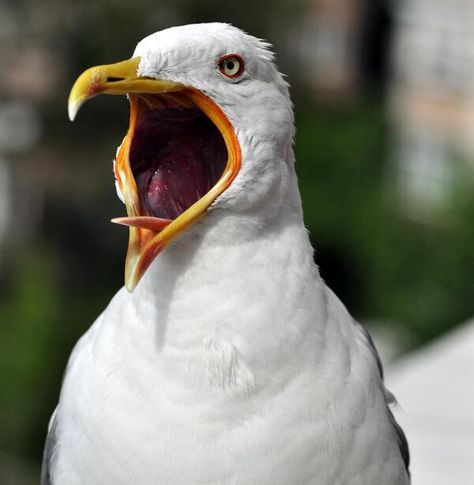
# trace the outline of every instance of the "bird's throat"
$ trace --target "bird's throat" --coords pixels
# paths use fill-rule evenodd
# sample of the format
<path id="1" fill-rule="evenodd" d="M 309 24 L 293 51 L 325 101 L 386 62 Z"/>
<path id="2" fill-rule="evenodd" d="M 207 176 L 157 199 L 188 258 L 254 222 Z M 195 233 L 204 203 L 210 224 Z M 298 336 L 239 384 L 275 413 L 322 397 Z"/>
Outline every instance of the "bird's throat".
<path id="1" fill-rule="evenodd" d="M 175 103 L 164 97 L 159 99 L 151 95 L 138 95 L 136 100 L 138 113 L 130 151 L 130 164 L 137 186 L 141 207 L 145 215 L 165 219 L 173 220 L 206 194 L 217 182 L 224 171 L 227 160 L 227 150 L 222 136 L 217 128 L 202 111 L 195 106 L 188 107 Z"/>

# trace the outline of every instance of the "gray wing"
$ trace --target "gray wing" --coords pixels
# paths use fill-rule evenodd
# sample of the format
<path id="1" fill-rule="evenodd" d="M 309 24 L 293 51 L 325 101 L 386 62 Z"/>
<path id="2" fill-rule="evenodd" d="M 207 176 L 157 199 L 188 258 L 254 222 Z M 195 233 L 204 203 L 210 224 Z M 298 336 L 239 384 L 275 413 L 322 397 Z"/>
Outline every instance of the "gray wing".
<path id="1" fill-rule="evenodd" d="M 366 340 L 369 348 L 377 365 L 385 395 L 388 417 L 396 435 L 401 456 L 405 465 L 406 471 L 410 476 L 409 467 L 410 461 L 409 446 L 405 435 L 402 429 L 396 421 L 390 408 L 390 404 L 396 404 L 396 400 L 392 393 L 386 389 L 383 382 L 384 380 L 384 375 L 383 366 L 372 338 L 368 331 L 358 322 L 354 321 L 355 325 L 360 329 Z"/>
<path id="2" fill-rule="evenodd" d="M 51 467 L 56 445 L 57 439 L 57 428 L 56 409 L 52 416 L 49 424 L 47 437 L 46 439 L 43 457 L 41 473 L 41 485 L 53 485 L 53 482 L 51 474 Z"/>

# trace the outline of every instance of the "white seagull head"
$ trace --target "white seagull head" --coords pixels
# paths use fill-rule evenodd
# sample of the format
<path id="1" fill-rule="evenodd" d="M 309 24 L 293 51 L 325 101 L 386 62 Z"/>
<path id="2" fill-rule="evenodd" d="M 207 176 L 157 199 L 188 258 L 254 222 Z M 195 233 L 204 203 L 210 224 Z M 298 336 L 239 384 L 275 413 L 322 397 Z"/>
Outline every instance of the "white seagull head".
<path id="1" fill-rule="evenodd" d="M 268 44 L 228 24 L 209 23 L 174 27 L 152 34 L 139 42 L 131 59 L 114 64 L 90 68 L 77 79 L 69 97 L 69 114 L 72 121 L 83 102 L 99 94 L 128 94 L 131 108 L 129 130 L 118 151 L 114 166 L 118 194 L 127 207 L 127 216 L 113 220 L 131 227 L 125 271 L 126 286 L 132 290 L 153 260 L 168 243 L 211 210 L 238 213 L 261 210 L 282 197 L 282 179 L 293 173 L 292 141 L 294 133 L 293 112 L 286 82 L 275 66 Z"/>

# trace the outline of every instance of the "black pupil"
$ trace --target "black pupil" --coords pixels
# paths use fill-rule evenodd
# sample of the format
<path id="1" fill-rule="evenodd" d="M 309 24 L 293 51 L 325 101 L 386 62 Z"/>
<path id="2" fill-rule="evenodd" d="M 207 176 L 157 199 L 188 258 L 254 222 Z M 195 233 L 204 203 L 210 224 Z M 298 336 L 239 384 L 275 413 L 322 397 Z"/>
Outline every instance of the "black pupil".
<path id="1" fill-rule="evenodd" d="M 231 71 L 234 69 L 234 62 L 232 61 L 228 61 L 227 64 L 227 68 L 230 72 Z"/>

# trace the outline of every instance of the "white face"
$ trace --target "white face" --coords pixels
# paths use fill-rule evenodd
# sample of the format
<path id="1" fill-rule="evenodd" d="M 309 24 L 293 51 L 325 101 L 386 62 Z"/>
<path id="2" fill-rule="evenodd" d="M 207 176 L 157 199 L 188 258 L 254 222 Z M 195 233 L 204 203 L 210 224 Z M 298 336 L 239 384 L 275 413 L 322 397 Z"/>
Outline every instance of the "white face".
<path id="1" fill-rule="evenodd" d="M 141 60 L 138 70 L 139 76 L 163 79 L 182 83 L 202 91 L 219 105 L 231 123 L 240 142 L 242 153 L 242 168 L 231 186 L 215 201 L 214 206 L 241 211 L 250 210 L 261 202 L 275 187 L 280 176 L 278 165 L 283 157 L 288 161 L 292 161 L 291 149 L 293 137 L 293 115 L 287 84 L 273 63 L 273 56 L 267 44 L 227 24 L 211 23 L 189 25 L 170 28 L 148 36 L 137 45 L 133 57 L 140 56 Z M 243 60 L 243 70 L 234 77 L 236 66 L 233 58 L 230 65 L 220 65 L 219 60 L 234 53 Z"/>

